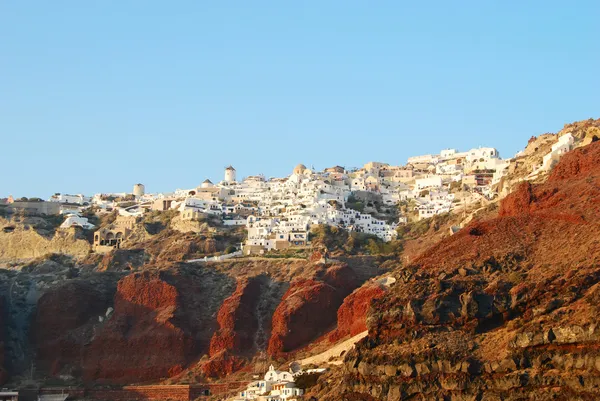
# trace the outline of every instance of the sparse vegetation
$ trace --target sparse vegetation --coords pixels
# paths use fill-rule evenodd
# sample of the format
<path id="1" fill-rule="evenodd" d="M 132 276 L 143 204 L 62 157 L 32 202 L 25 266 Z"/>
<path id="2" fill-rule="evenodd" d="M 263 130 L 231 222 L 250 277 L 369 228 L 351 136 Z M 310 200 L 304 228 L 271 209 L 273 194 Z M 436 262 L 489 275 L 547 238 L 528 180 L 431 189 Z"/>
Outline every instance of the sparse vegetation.
<path id="1" fill-rule="evenodd" d="M 451 212 L 438 215 L 401 226 L 399 226 L 397 230 L 398 234 L 398 239 L 415 239 L 426 234 L 432 227 L 434 231 L 438 231 L 441 227 L 449 222 L 452 217 Z"/>
<path id="2" fill-rule="evenodd" d="M 365 206 L 366 205 L 362 202 L 357 200 L 355 196 L 352 193 L 348 198 L 345 204 L 345 206 L 349 209 L 355 210 L 359 212 L 364 212 Z"/>
<path id="3" fill-rule="evenodd" d="M 169 226 L 173 218 L 179 214 L 178 210 L 171 209 L 166 211 L 153 211 L 148 213 L 144 215 L 143 219 L 143 223 L 147 231 L 151 234 L 157 234 Z"/>
<path id="4" fill-rule="evenodd" d="M 397 241 L 386 242 L 374 235 L 356 232 L 349 232 L 341 228 L 327 225 L 319 225 L 311 231 L 310 236 L 313 246 L 317 248 L 323 247 L 331 251 L 339 250 L 353 255 L 364 254 L 377 255 L 398 253 L 402 251 L 402 244 Z"/>
<path id="5" fill-rule="evenodd" d="M 308 258 L 309 254 L 308 250 L 305 248 L 290 248 L 283 250 L 273 250 L 269 252 L 264 255 L 265 258 L 280 259 L 292 259 L 297 258 L 304 259 Z"/>
<path id="6" fill-rule="evenodd" d="M 235 246 L 231 245 L 230 245 L 224 250 L 224 254 L 229 254 L 233 253 L 237 250 Z"/>

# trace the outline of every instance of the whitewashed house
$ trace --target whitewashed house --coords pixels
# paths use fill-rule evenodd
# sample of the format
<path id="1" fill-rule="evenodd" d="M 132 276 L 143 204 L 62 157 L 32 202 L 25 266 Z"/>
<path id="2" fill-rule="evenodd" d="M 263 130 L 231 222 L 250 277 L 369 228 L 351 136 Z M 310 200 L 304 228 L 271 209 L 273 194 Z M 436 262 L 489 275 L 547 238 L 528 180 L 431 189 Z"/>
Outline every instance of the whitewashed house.
<path id="1" fill-rule="evenodd" d="M 249 384 L 245 390 L 241 391 L 235 401 L 242 401 L 262 399 L 262 400 L 279 401 L 289 400 L 291 398 L 300 396 L 304 393 L 303 389 L 295 387 L 295 379 L 293 374 L 288 371 L 278 371 L 271 365 L 265 375 L 263 380 L 254 381 Z"/>
<path id="2" fill-rule="evenodd" d="M 67 229 L 71 227 L 79 227 L 90 230 L 96 227 L 89 222 L 87 218 L 76 215 L 68 215 L 65 220 L 60 226 L 61 229 Z"/>
<path id="3" fill-rule="evenodd" d="M 558 140 L 552 147 L 551 151 L 543 157 L 542 168 L 543 170 L 548 171 L 552 168 L 557 161 L 566 153 L 573 149 L 574 142 L 574 138 L 571 133 L 568 133 L 558 138 Z"/>
<path id="4" fill-rule="evenodd" d="M 418 191 L 429 188 L 438 188 L 442 186 L 442 177 L 441 177 L 437 175 L 432 175 L 425 177 L 416 179 L 415 182 L 415 189 Z"/>
<path id="5" fill-rule="evenodd" d="M 48 199 L 49 202 L 55 202 L 69 204 L 75 204 L 79 205 L 90 204 L 93 198 L 85 196 L 81 194 L 74 195 L 64 194 L 57 193 Z"/>

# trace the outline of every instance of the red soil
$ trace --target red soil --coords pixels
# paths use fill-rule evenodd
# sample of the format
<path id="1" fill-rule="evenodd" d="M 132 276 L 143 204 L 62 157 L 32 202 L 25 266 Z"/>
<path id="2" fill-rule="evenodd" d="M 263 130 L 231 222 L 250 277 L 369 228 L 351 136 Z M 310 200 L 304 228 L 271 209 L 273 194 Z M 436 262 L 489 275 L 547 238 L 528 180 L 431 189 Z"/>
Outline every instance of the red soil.
<path id="1" fill-rule="evenodd" d="M 537 266 L 549 265 L 558 266 L 576 266 L 580 263 L 589 263 L 589 257 L 599 250 L 600 224 L 600 143 L 596 142 L 583 148 L 577 149 L 565 155 L 554 169 L 547 182 L 533 186 L 526 182 L 502 201 L 498 218 L 480 222 L 474 222 L 454 235 L 442 241 L 422 254 L 413 264 L 428 268 L 455 269 L 462 266 L 475 265 L 492 260 L 516 259 L 523 263 L 528 259 Z"/>
<path id="2" fill-rule="evenodd" d="M 225 377 L 241 369 L 246 366 L 247 360 L 233 355 L 229 355 L 225 353 L 220 354 L 212 357 L 202 368 L 203 373 L 208 377 L 216 378 Z"/>

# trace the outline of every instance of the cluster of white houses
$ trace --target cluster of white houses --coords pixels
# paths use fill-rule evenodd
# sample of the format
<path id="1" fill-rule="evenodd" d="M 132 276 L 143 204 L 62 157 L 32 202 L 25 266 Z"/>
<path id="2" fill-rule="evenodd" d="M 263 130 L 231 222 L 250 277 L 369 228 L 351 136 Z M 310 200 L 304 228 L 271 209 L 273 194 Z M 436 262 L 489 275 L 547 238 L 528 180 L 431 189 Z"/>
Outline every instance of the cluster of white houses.
<path id="1" fill-rule="evenodd" d="M 478 148 L 465 152 L 459 152 L 453 149 L 443 150 L 440 154 L 411 157 L 405 166 L 392 166 L 385 163 L 371 162 L 358 169 L 348 170 L 338 165 L 318 172 L 299 163 L 288 177 L 267 179 L 262 175 L 251 176 L 238 181 L 234 167 L 226 167 L 223 181 L 216 184 L 207 179 L 197 187 L 177 190 L 170 194 L 145 194 L 142 184 L 136 185 L 133 195 L 122 194 L 96 195 L 91 200 L 92 204 L 105 209 L 118 208 L 121 216 L 138 216 L 149 210 L 178 210 L 183 220 L 201 220 L 210 215 L 219 216 L 225 225 L 244 225 L 248 233 L 244 246 L 244 254 L 248 255 L 307 245 L 310 226 L 325 224 L 340 227 L 350 231 L 374 235 L 387 242 L 397 237 L 396 226 L 406 222 L 406 216 L 400 216 L 398 220 L 391 223 L 375 218 L 372 211 L 380 207 L 391 207 L 403 201 L 414 200 L 414 209 L 422 219 L 452 210 L 456 195 L 450 191 L 451 183 L 457 182 L 483 195 L 489 194 L 492 181 L 503 175 L 508 162 L 501 160 L 495 148 Z M 355 205 L 357 200 L 374 207 L 369 214 Z"/>
<path id="2" fill-rule="evenodd" d="M 295 374 L 290 371 L 277 371 L 272 364 L 262 380 L 255 381 L 248 384 L 247 388 L 239 393 L 238 397 L 234 398 L 233 401 L 247 401 L 251 400 L 264 401 L 291 401 L 295 400 L 304 393 L 303 389 L 297 388 L 295 384 Z"/>
<path id="3" fill-rule="evenodd" d="M 420 219 L 451 211 L 457 204 L 457 188 L 466 189 L 473 195 L 490 197 L 494 195 L 494 187 L 508 171 L 509 161 L 501 159 L 496 148 L 479 147 L 463 152 L 447 148 L 439 153 L 410 157 L 403 167 L 377 162 L 366 163 L 362 168 L 348 169 L 338 166 L 316 171 L 299 163 L 288 177 L 267 179 L 262 175 L 251 176 L 238 181 L 234 167 L 226 167 L 223 181 L 216 184 L 207 179 L 195 188 L 179 189 L 172 193 L 146 194 L 143 184 L 135 184 L 132 193 L 98 194 L 92 196 L 55 194 L 46 202 L 20 202 L 9 199 L 8 208 L 39 211 L 46 214 L 65 214 L 64 228 L 79 226 L 89 229 L 94 228 L 81 213 L 92 205 L 101 211 L 117 210 L 123 219 L 138 217 L 149 211 L 178 210 L 182 220 L 200 221 L 210 216 L 217 216 L 225 225 L 246 227 L 248 234 L 244 247 L 244 254 L 259 254 L 269 250 L 307 246 L 309 227 L 320 224 L 333 225 L 352 231 L 374 235 L 388 242 L 396 237 L 396 226 L 407 222 L 406 216 L 399 216 L 398 220 L 388 223 L 373 216 L 378 208 L 391 207 L 408 200 Z M 560 137 L 539 168 L 546 171 L 565 153 L 573 148 L 574 139 L 568 134 Z M 98 240 L 105 246 L 117 245 L 127 233 L 123 231 L 104 241 Z M 357 207 L 357 200 L 371 208 Z"/>

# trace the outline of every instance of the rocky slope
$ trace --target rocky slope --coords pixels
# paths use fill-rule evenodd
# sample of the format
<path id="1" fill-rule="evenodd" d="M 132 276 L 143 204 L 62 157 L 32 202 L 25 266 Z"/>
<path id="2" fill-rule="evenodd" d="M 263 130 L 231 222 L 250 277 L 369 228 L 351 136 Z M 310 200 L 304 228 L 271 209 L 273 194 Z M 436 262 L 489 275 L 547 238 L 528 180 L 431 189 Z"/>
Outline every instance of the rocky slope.
<path id="1" fill-rule="evenodd" d="M 4 340 L 6 324 L 6 319 L 4 315 L 5 313 L 4 300 L 0 295 L 0 385 L 4 384 L 8 378 L 8 373 L 4 366 L 5 361 Z"/>
<path id="2" fill-rule="evenodd" d="M 179 373 L 198 355 L 206 352 L 209 344 L 210 335 L 214 330 L 216 322 L 213 316 L 223 300 L 223 292 L 217 289 L 229 286 L 228 278 L 212 274 L 209 270 L 203 274 L 184 274 L 179 270 L 147 271 L 132 274 L 119 281 L 114 299 L 114 312 L 104 324 L 98 327 L 94 336 L 84 352 L 83 363 L 83 376 L 86 381 L 120 383 L 140 382 L 169 377 Z"/>
<path id="3" fill-rule="evenodd" d="M 334 265 L 317 272 L 313 279 L 303 279 L 292 282 L 289 289 L 284 295 L 281 302 L 275 311 L 272 322 L 272 333 L 268 347 L 268 353 L 273 356 L 279 356 L 304 346 L 322 334 L 335 323 L 337 310 L 347 295 L 359 285 L 351 269 L 346 265 Z"/>
<path id="4" fill-rule="evenodd" d="M 123 250 L 95 261 L 88 258 L 82 264 L 70 258 L 57 255 L 35 261 L 19 270 L 0 270 L 0 296 L 10 300 L 5 325 L 12 340 L 6 344 L 7 366 L 11 367 L 12 383 L 24 383 L 34 366 L 34 379 L 69 385 L 94 384 L 124 384 L 161 381 L 168 378 L 170 382 L 200 382 L 225 376 L 252 365 L 260 355 L 284 356 L 298 351 L 335 327 L 336 314 L 345 297 L 380 270 L 375 259 L 359 257 L 346 263 L 315 264 L 304 260 L 244 260 L 219 264 L 141 264 L 139 251 Z"/>
<path id="5" fill-rule="evenodd" d="M 337 324 L 336 329 L 329 337 L 330 342 L 335 342 L 347 337 L 354 336 L 367 330 L 366 321 L 370 306 L 374 300 L 383 296 L 385 289 L 380 285 L 376 283 L 367 283 L 345 298 L 342 304 L 337 311 Z"/>
<path id="6" fill-rule="evenodd" d="M 222 377 L 242 368 L 246 361 L 243 357 L 248 357 L 257 351 L 255 342 L 259 325 L 265 325 L 264 321 L 259 322 L 258 308 L 261 297 L 261 292 L 266 284 L 267 277 L 256 276 L 249 279 L 239 281 L 235 292 L 226 299 L 221 306 L 217 315 L 219 330 L 214 333 L 211 339 L 209 353 L 211 360 L 205 364 L 203 369 L 205 374 L 210 377 Z"/>
<path id="7" fill-rule="evenodd" d="M 0 218 L 0 265 L 21 260 L 29 260 L 53 253 L 59 253 L 71 255 L 77 257 L 85 257 L 91 250 L 90 244 L 84 237 L 81 232 L 75 229 L 63 230 L 56 230 L 45 218 L 25 217 L 16 216 L 10 219 Z"/>
<path id="8" fill-rule="evenodd" d="M 90 280 L 72 280 L 43 294 L 38 301 L 31 327 L 31 339 L 36 348 L 37 367 L 54 375 L 64 375 L 77 376 L 81 374 L 81 364 L 83 357 L 84 346 L 93 338 L 100 318 L 104 318 L 108 309 L 112 304 L 112 298 L 115 290 L 114 281 L 110 280 L 103 286 Z"/>
<path id="9" fill-rule="evenodd" d="M 409 266 L 396 272 L 397 283 L 385 296 L 375 301 L 369 317 L 369 336 L 347 354 L 343 368 L 327 375 L 310 391 L 320 400 L 387 400 L 410 399 L 495 400 L 591 400 L 600 398 L 600 333 L 595 322 L 600 305 L 600 142 L 567 153 L 554 169 L 546 182 L 538 185 L 523 184 L 503 201 L 498 217 L 475 222 L 431 248 Z"/>

